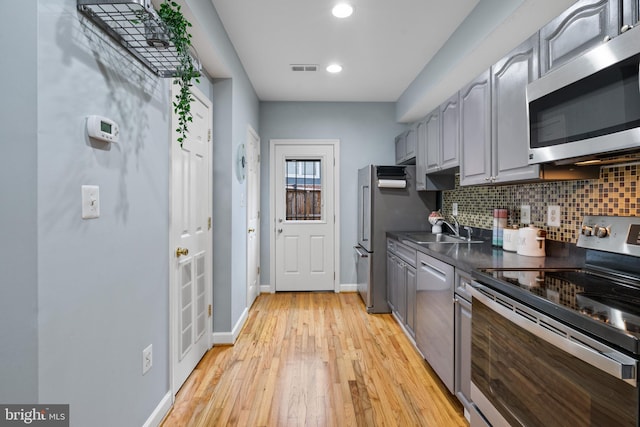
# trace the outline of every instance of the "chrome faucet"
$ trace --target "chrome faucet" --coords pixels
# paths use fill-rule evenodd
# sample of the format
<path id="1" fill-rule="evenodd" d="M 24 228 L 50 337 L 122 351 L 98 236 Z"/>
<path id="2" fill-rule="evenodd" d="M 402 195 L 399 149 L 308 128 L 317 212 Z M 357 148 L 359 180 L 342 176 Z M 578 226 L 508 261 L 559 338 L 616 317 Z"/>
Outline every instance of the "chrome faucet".
<path id="1" fill-rule="evenodd" d="M 467 231 L 467 240 L 470 241 L 472 240 L 472 235 L 473 231 L 471 227 L 467 226 L 462 227 Z"/>
<path id="2" fill-rule="evenodd" d="M 452 215 L 451 219 L 452 218 L 454 223 L 453 225 L 448 222 L 444 220 L 443 219 L 443 223 L 447 225 L 454 235 L 454 236 L 459 237 L 459 229 L 460 225 L 456 217 Z"/>

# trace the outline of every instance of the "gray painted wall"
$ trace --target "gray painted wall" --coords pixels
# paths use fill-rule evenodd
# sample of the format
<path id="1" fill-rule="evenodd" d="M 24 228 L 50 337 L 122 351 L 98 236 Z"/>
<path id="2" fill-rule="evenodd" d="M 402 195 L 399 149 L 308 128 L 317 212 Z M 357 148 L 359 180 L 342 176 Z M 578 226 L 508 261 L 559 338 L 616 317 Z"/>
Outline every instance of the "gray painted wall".
<path id="1" fill-rule="evenodd" d="M 70 403 L 72 425 L 142 425 L 169 390 L 168 340 L 169 252 L 168 244 L 170 111 L 169 80 L 155 77 L 76 12 L 76 0 L 39 0 L 38 5 L 38 144 L 37 180 L 38 268 L 39 402 Z M 85 121 L 88 114 L 97 114 L 112 118 L 120 124 L 120 143 L 104 144 L 90 141 L 85 134 Z M 101 217 L 93 220 L 81 220 L 81 187 L 84 183 L 100 186 Z M 142 349 L 153 344 L 153 368 L 143 377 L 141 367 Z"/>
<path id="2" fill-rule="evenodd" d="M 1 130 L 4 153 L 0 165 L 2 205 L 0 212 L 0 249 L 3 283 L 0 301 L 0 403 L 70 403 L 72 426 L 142 425 L 169 390 L 169 235 L 169 190 L 170 80 L 157 78 L 76 11 L 76 0 L 40 0 L 36 2 L 2 1 L 0 12 L 10 18 L 0 31 L 0 44 L 4 57 L 17 65 L 9 78 L 2 79 Z M 194 0 L 204 27 L 213 28 L 210 41 L 221 46 L 236 74 L 225 92 L 204 76 L 198 86 L 208 96 L 220 95 L 220 100 L 212 99 L 221 119 L 214 150 L 222 167 L 214 187 L 214 205 L 220 209 L 222 221 L 229 221 L 229 238 L 217 246 L 215 254 L 228 254 L 227 261 L 246 252 L 244 184 L 236 181 L 233 168 L 236 146 L 244 140 L 247 123 L 258 129 L 258 100 L 210 2 Z M 219 266 L 224 280 L 213 283 L 222 332 L 230 332 L 246 308 L 246 260 L 242 259 Z M 86 115 L 101 114 L 120 123 L 121 142 L 105 145 L 88 139 L 85 132 Z M 101 218 L 81 220 L 81 185 L 90 184 L 100 186 Z M 153 368 L 142 376 L 142 349 L 153 344 Z"/>
<path id="3" fill-rule="evenodd" d="M 320 102 L 260 102 L 261 171 L 261 284 L 269 284 L 270 266 L 270 229 L 273 225 L 273 219 L 269 217 L 270 192 L 269 187 L 269 148 L 271 139 L 340 139 L 340 219 L 341 223 L 339 243 L 341 254 L 339 283 L 344 284 L 356 284 L 356 275 L 352 248 L 356 243 L 357 197 L 357 170 L 368 164 L 395 164 L 394 137 L 405 129 L 405 125 L 395 122 L 395 103 L 342 103 Z"/>
<path id="4" fill-rule="evenodd" d="M 246 142 L 246 130 L 248 124 L 257 130 L 259 119 L 259 102 L 254 90 L 214 8 L 209 0 L 185 0 L 206 37 L 225 61 L 223 68 L 231 71 L 232 79 L 214 80 L 213 96 L 214 110 L 213 149 L 214 177 L 213 196 L 214 284 L 214 312 L 213 321 L 214 333 L 228 334 L 236 327 L 243 314 L 247 309 L 246 268 L 247 239 L 246 226 L 246 181 L 240 182 L 236 179 L 235 168 L 237 147 Z"/>
<path id="5" fill-rule="evenodd" d="M 38 230 L 36 218 L 37 190 L 36 150 L 37 130 L 37 98 L 36 89 L 37 67 L 37 2 L 22 0 L 5 0 L 0 3 L 0 15 L 5 18 L 0 28 L 0 50 L 3 58 L 2 77 L 0 81 L 0 91 L 3 95 L 0 104 L 0 144 L 2 148 L 0 161 L 0 343 L 0 402 L 7 403 L 35 402 L 37 398 L 38 381 L 37 350 L 37 234 Z"/>

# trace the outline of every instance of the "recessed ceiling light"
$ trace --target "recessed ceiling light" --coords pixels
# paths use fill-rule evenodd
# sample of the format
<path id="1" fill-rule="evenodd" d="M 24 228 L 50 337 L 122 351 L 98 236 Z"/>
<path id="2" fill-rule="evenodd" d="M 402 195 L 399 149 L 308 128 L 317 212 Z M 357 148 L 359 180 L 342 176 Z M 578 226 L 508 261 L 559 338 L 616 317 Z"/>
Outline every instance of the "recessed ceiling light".
<path id="1" fill-rule="evenodd" d="M 350 16 L 353 12 L 353 7 L 350 5 L 346 3 L 338 3 L 332 10 L 332 14 L 336 17 L 341 18 L 345 18 Z"/>
<path id="2" fill-rule="evenodd" d="M 328 66 L 327 65 L 326 70 L 330 73 L 338 73 L 342 71 L 342 66 L 341 66 L 338 64 L 332 64 Z"/>

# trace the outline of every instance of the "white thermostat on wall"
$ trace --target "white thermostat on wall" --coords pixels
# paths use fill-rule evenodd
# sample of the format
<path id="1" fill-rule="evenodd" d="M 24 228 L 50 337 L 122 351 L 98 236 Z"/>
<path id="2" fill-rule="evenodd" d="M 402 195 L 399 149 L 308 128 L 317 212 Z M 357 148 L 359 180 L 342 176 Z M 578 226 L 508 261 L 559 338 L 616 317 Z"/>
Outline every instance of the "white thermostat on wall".
<path id="1" fill-rule="evenodd" d="M 108 142 L 119 142 L 119 127 L 113 120 L 97 115 L 91 115 L 87 117 L 87 133 L 89 137 Z"/>

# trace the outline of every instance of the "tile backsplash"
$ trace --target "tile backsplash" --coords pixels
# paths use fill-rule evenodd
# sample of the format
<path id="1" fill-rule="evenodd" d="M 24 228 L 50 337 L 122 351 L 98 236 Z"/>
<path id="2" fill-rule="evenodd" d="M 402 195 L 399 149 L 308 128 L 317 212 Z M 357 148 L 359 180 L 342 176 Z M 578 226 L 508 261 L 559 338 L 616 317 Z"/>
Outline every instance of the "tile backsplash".
<path id="1" fill-rule="evenodd" d="M 507 208 L 509 212 L 509 224 L 525 225 L 520 222 L 520 205 L 531 205 L 531 223 L 548 231 L 547 238 L 552 240 L 576 243 L 583 215 L 592 215 L 640 216 L 640 204 L 638 192 L 640 178 L 638 174 L 639 164 L 614 167 L 602 167 L 599 179 L 518 184 L 499 186 L 482 186 L 460 187 L 458 175 L 454 190 L 443 192 L 443 215 L 447 217 L 451 215 L 453 201 L 458 203 L 458 220 L 462 224 L 485 229 L 492 229 L 494 208 Z M 547 205 L 559 205 L 561 210 L 561 227 L 546 226 Z"/>

